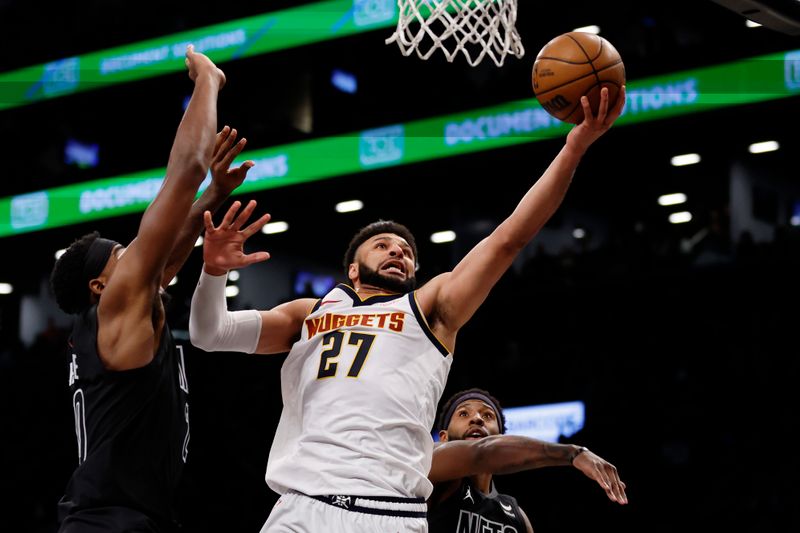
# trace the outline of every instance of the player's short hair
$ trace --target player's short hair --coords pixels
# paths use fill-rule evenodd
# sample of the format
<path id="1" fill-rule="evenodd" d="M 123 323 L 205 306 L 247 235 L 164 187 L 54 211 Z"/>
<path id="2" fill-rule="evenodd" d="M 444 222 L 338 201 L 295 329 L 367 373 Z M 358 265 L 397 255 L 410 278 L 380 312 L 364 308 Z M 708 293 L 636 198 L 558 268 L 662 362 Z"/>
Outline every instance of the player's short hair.
<path id="1" fill-rule="evenodd" d="M 444 404 L 441 410 L 438 422 L 438 430 L 447 430 L 453 415 L 458 406 L 465 401 L 473 399 L 481 400 L 491 406 L 495 412 L 501 434 L 506 433 L 505 418 L 500 402 L 487 391 L 479 388 L 471 388 L 453 394 Z"/>
<path id="2" fill-rule="evenodd" d="M 91 300 L 88 288 L 88 281 L 97 277 L 104 268 L 113 249 L 118 243 L 101 237 L 99 232 L 93 231 L 75 240 L 55 263 L 50 278 L 50 284 L 58 306 L 64 311 L 71 314 L 79 314 L 91 305 Z"/>
<path id="3" fill-rule="evenodd" d="M 379 220 L 362 228 L 354 235 L 349 244 L 345 254 L 343 263 L 345 275 L 348 274 L 349 267 L 354 261 L 356 252 L 359 246 L 373 236 L 383 233 L 389 233 L 394 234 L 406 240 L 412 250 L 414 258 L 415 266 L 418 264 L 418 259 L 416 243 L 413 235 L 409 229 L 405 226 L 390 220 Z"/>

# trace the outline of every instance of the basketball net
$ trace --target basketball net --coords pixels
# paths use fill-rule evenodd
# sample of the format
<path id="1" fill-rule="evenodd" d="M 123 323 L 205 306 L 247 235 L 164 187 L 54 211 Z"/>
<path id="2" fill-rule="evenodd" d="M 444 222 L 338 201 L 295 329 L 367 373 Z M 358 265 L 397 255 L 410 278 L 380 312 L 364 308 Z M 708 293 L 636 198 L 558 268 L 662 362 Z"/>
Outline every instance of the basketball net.
<path id="1" fill-rule="evenodd" d="M 399 11 L 397 27 L 393 35 L 385 43 L 396 42 L 404 56 L 409 56 L 414 50 L 421 59 L 426 60 L 440 48 L 451 63 L 458 53 L 462 52 L 471 66 L 476 66 L 487 54 L 497 66 L 502 66 L 507 54 L 523 57 L 524 49 L 515 27 L 518 0 L 397 0 Z"/>

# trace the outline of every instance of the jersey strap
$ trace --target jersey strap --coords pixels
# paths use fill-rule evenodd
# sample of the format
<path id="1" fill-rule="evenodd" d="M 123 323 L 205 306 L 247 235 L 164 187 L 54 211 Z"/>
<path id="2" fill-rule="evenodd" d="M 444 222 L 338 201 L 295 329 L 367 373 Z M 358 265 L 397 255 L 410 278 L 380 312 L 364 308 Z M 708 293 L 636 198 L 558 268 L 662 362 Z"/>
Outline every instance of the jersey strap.
<path id="1" fill-rule="evenodd" d="M 411 308 L 417 320 L 426 336 L 442 355 L 446 357 L 449 353 L 449 351 L 444 345 L 435 335 L 432 331 L 419 307 L 416 297 L 416 291 L 407 294 Z"/>

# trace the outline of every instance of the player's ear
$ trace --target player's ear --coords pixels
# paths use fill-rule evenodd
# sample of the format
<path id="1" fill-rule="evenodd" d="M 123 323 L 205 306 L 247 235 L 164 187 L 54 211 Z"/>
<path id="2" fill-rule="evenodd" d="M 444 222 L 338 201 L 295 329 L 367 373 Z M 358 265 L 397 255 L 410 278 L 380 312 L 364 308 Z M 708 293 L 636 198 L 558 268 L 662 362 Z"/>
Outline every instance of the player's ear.
<path id="1" fill-rule="evenodd" d="M 94 294 L 98 296 L 100 295 L 105 287 L 105 279 L 95 278 L 90 280 L 88 286 L 89 284 L 89 290 Z"/>
<path id="2" fill-rule="evenodd" d="M 359 270 L 358 263 L 352 263 L 349 265 L 348 272 L 348 277 L 351 282 L 354 282 L 359 276 Z"/>
<path id="3" fill-rule="evenodd" d="M 439 433 L 439 440 L 442 442 L 447 442 L 448 440 L 448 435 L 446 430 L 440 430 Z"/>

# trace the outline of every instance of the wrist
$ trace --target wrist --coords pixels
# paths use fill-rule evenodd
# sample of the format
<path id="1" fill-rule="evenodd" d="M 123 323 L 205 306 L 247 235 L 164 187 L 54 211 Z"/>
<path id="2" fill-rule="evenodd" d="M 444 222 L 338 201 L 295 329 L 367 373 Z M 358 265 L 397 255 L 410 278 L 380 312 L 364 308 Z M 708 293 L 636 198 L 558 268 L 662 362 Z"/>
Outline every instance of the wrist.
<path id="1" fill-rule="evenodd" d="M 573 451 L 569 457 L 569 462 L 572 466 L 573 465 L 576 458 L 581 454 L 589 450 L 588 449 L 588 448 L 581 446 L 577 446 L 575 450 Z"/>
<path id="2" fill-rule="evenodd" d="M 218 209 L 230 195 L 232 190 L 223 189 L 213 178 L 209 186 L 204 191 L 200 198 L 207 205 L 206 209 L 212 211 L 212 213 Z"/>
<path id="3" fill-rule="evenodd" d="M 566 155 L 578 162 L 582 159 L 588 149 L 588 146 L 580 146 L 579 143 L 574 141 L 575 140 L 568 139 L 564 146 L 564 151 Z"/>
<path id="4" fill-rule="evenodd" d="M 213 68 L 208 68 L 198 73 L 194 83 L 196 86 L 200 84 L 208 83 L 212 85 L 218 89 L 222 87 L 223 81 L 220 70 L 219 69 Z"/>
<path id="5" fill-rule="evenodd" d="M 222 75 L 220 69 L 215 72 L 211 70 L 198 73 L 194 80 L 195 91 L 201 88 L 218 93 L 225 85 L 225 77 Z"/>
<path id="6" fill-rule="evenodd" d="M 218 277 L 227 275 L 228 270 L 213 266 L 208 264 L 209 263 L 204 263 L 203 269 L 205 273 L 211 276 Z"/>

